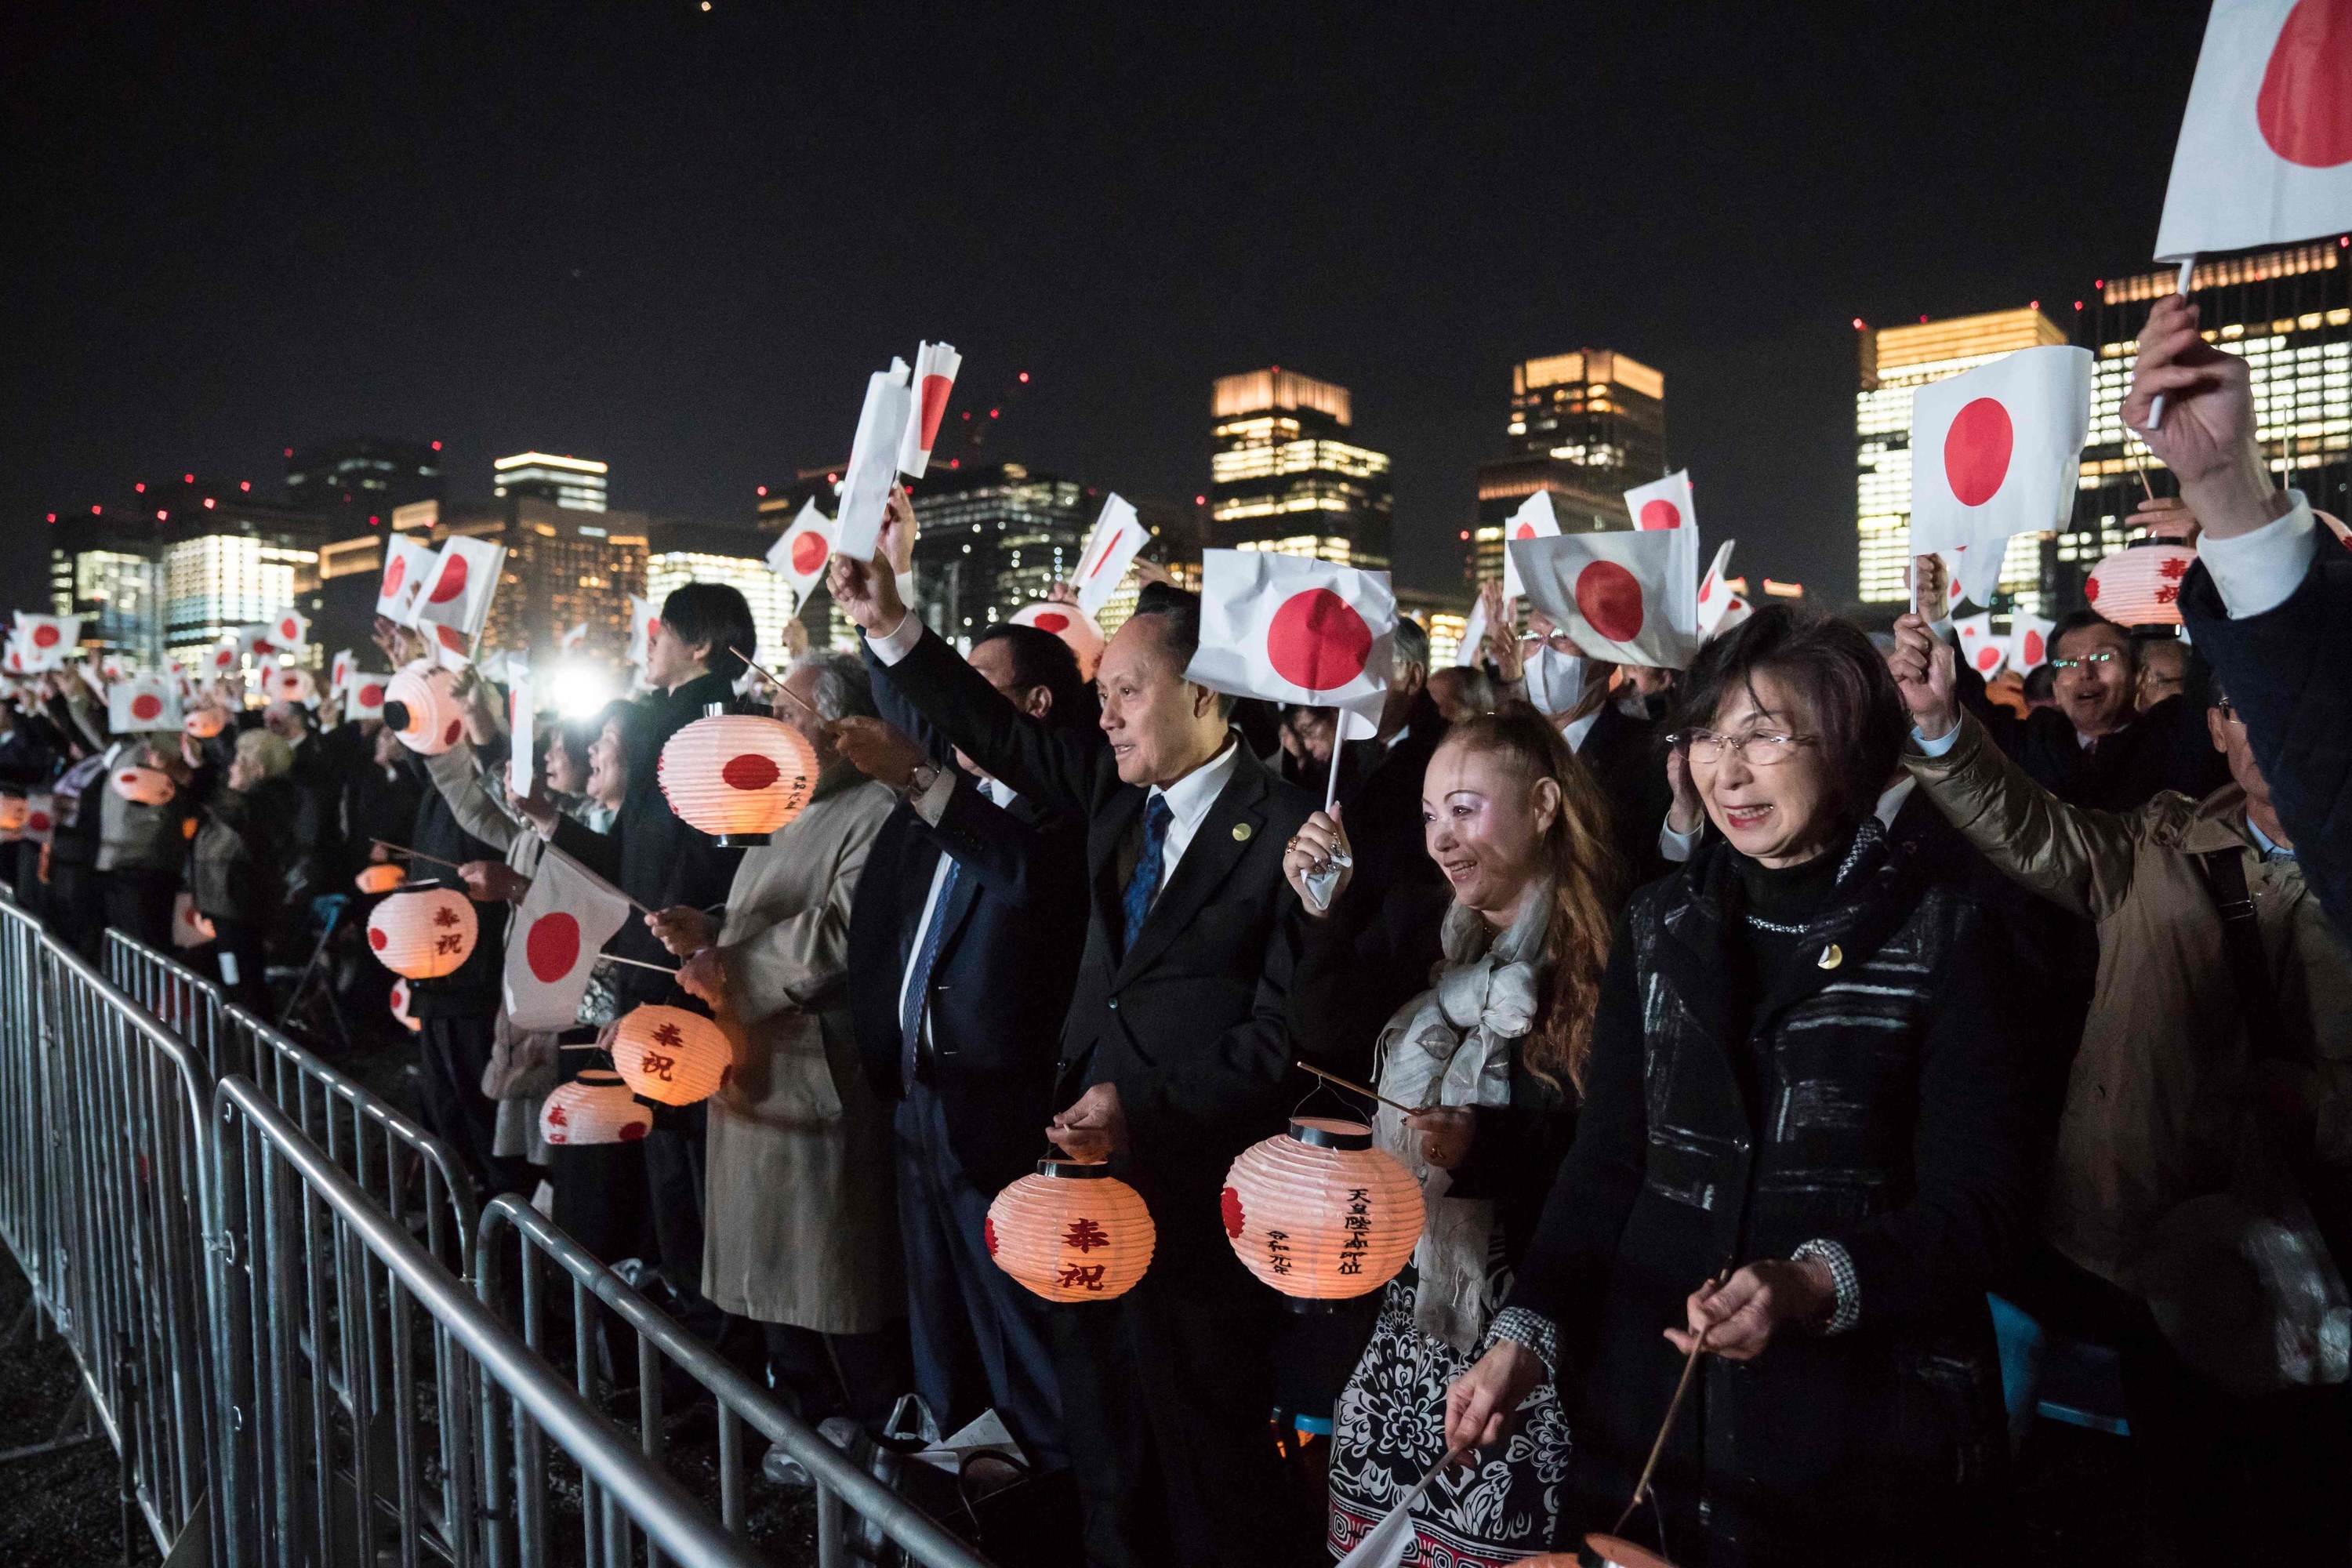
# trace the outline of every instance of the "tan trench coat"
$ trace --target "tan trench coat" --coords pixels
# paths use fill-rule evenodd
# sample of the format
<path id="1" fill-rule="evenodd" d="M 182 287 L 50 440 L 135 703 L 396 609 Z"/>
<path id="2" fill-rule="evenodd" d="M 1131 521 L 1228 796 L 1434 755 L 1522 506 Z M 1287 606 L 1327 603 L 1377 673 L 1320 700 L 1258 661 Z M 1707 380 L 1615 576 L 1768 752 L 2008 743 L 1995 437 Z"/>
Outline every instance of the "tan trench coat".
<path id="1" fill-rule="evenodd" d="M 2328 922 L 2294 861 L 2263 861 L 2247 829 L 2244 794 L 2232 784 L 2199 802 L 2168 791 L 2127 815 L 2078 809 L 2057 801 L 2002 754 L 1974 717 L 1963 717 L 1960 739 L 1942 759 L 1906 754 L 1904 763 L 1938 809 L 2008 876 L 2096 925 L 2099 947 L 2095 988 L 2063 1111 L 2045 1232 L 2064 1256 L 2126 1289 L 2143 1289 L 2133 1264 L 2158 1221 L 2188 1199 L 2231 1189 L 2235 1147 L 2262 1079 L 2295 1090 L 2317 1121 L 2312 1154 L 2326 1162 L 2352 1161 L 2352 952 Z M 2284 1039 L 2267 1045 L 2258 1063 L 2225 954 L 2222 923 L 2195 857 L 2230 847 L 2240 849 L 2276 991 Z"/>
<path id="2" fill-rule="evenodd" d="M 846 994 L 846 956 L 852 898 L 872 842 L 898 797 L 839 763 L 822 777 L 809 806 L 767 847 L 751 849 L 738 868 L 718 944 L 728 999 L 717 1016 L 735 1048 L 731 1077 L 709 1103 L 703 1293 L 729 1313 L 831 1333 L 870 1332 L 908 1312 L 895 1200 L 892 1110 L 865 1083 Z"/>

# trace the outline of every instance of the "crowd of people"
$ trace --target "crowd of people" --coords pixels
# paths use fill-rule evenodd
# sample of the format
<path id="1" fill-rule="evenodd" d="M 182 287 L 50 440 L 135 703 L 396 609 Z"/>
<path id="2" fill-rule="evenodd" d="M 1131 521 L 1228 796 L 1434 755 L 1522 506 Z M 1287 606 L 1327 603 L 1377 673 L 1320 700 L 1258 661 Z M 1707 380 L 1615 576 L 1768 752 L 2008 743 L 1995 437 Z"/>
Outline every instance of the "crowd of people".
<path id="1" fill-rule="evenodd" d="M 1401 620 L 1377 735 L 1343 742 L 1331 711 L 1242 702 L 1184 679 L 1202 633 L 1197 599 L 1154 581 L 1092 668 L 1032 626 L 992 626 L 961 655 L 901 603 L 891 571 L 837 558 L 828 583 L 860 651 L 792 650 L 766 710 L 806 737 L 819 767 L 809 805 L 764 847 L 730 847 L 677 817 L 656 776 L 664 742 L 707 712 L 744 710 L 752 622 L 733 589 L 689 584 L 662 605 L 637 697 L 546 731 L 527 795 L 509 788 L 499 694 L 467 677 L 463 742 L 420 758 L 380 723 L 229 700 L 209 737 L 117 737 L 72 679 L 0 708 L 0 785 L 54 795 L 53 841 L 7 847 L 16 896 L 86 949 L 110 926 L 208 965 L 257 1012 L 361 870 L 395 857 L 447 866 L 486 916 L 461 969 L 410 986 L 421 1112 L 486 1192 L 523 1192 L 800 1411 L 878 1433 L 910 1391 L 949 1431 L 992 1409 L 1022 1453 L 1038 1553 L 1108 1565 L 1292 1563 L 1345 1552 L 1411 1500 L 1416 1563 L 1501 1564 L 1612 1531 L 1682 1564 L 1961 1562 L 1999 1547 L 2018 1421 L 1992 1303 L 2116 1354 L 2152 1561 L 2344 1562 L 2352 1537 L 2345 1258 L 2352 1226 L 2352 566 L 2261 464 L 2243 362 L 2205 346 L 2180 299 L 2153 311 L 2125 414 L 2180 481 L 2176 531 L 2203 531 L 2179 639 L 2077 614 L 2058 625 L 2045 672 L 1989 690 L 1923 613 L 1881 632 L 1777 604 L 1704 644 L 1686 671 L 1607 664 L 1488 589 L 1485 658 L 1434 669 L 1423 629 Z M 1377 1293 L 1325 1315 L 1287 1313 L 1228 1244 L 1219 1196 L 1229 1164 L 1316 1092 L 1301 1062 L 1378 1090 L 1353 1110 L 1422 1185 L 1428 1218 L 1412 1261 Z M 1108 1163 L 1150 1206 L 1158 1239 L 1150 1271 L 1115 1303 L 1051 1306 L 994 1266 L 988 1205 L 1043 1155 Z M 705 1103 L 656 1109 L 641 1142 L 549 1148 L 536 1110 L 647 1001 L 708 1012 L 730 1041 L 732 1070 Z M 502 1006 L 503 921 L 553 845 L 636 903 L 568 1030 L 517 1029 Z M 127 757 L 173 780 L 172 801 L 145 806 L 102 784 Z M 1925 557 L 1918 602 L 1945 603 Z"/>

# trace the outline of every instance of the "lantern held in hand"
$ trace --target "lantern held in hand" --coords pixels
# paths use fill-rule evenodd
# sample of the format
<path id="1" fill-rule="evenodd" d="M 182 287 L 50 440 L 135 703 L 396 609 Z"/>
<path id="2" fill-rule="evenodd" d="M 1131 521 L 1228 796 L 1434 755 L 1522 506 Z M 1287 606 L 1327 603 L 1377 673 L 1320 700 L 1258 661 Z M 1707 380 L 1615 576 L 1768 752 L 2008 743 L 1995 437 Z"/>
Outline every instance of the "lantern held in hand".
<path id="1" fill-rule="evenodd" d="M 2084 585 L 2085 599 L 2103 617 L 2121 626 L 2182 625 L 2178 600 L 2183 580 L 2197 560 L 2196 550 L 2170 542 L 2143 541 L 2105 557 L 2093 569 Z"/>
<path id="2" fill-rule="evenodd" d="M 1294 1117 L 1286 1133 L 1245 1148 L 1230 1167 L 1222 1198 L 1224 1226 L 1235 1253 L 1254 1275 L 1287 1297 L 1326 1300 L 1360 1297 L 1387 1283 L 1412 1256 L 1423 1226 L 1424 1212 L 1421 1187 L 1402 1163 L 1372 1145 L 1371 1131 L 1362 1123 L 1326 1118 Z"/>
<path id="3" fill-rule="evenodd" d="M 1145 1202 L 1132 1186 L 1111 1176 L 1107 1166 L 1049 1158 L 1001 1192 L 989 1207 L 982 1239 L 996 1265 L 1034 1293 L 1051 1301 L 1098 1301 L 1124 1295 L 1148 1271 L 1156 1247 L 1156 1229 Z"/>
<path id="4" fill-rule="evenodd" d="M 393 972 L 412 980 L 437 978 L 452 973 L 465 963 L 478 942 L 478 921 L 470 898 L 444 887 L 394 893 L 377 905 L 367 922 L 367 940 L 373 953 Z"/>
<path id="5" fill-rule="evenodd" d="M 541 1140 L 550 1145 L 574 1146 L 633 1142 L 644 1138 L 651 1128 L 651 1110 L 640 1103 L 616 1073 L 602 1069 L 586 1069 L 572 1081 L 560 1085 L 548 1095 L 541 1112 L 540 1130 Z"/>
<path id="6" fill-rule="evenodd" d="M 814 791 L 818 769 L 814 748 L 797 730 L 781 721 L 751 715 L 713 714 L 679 729 L 661 749 L 656 773 L 672 809 L 689 825 L 717 837 L 722 846 L 757 846 L 798 816 Z"/>
<path id="7" fill-rule="evenodd" d="M 452 692 L 453 677 L 445 670 L 411 666 L 393 677 L 384 694 L 383 718 L 404 745 L 423 755 L 437 755 L 453 748 L 463 736 L 463 709 Z"/>
<path id="8" fill-rule="evenodd" d="M 170 776 L 160 770 L 140 766 L 115 769 L 110 785 L 118 795 L 132 804 L 153 806 L 169 803 L 176 794 L 176 787 Z"/>
<path id="9" fill-rule="evenodd" d="M 712 1019 L 682 1008 L 646 1003 L 619 1019 L 611 1053 L 622 1079 L 638 1095 L 663 1104 L 688 1105 L 709 1098 L 731 1077 L 731 1047 L 725 1034 Z"/>
<path id="10" fill-rule="evenodd" d="M 16 795 L 0 795 L 0 838 L 13 840 L 20 837 L 30 816 L 29 802 L 26 796 Z"/>

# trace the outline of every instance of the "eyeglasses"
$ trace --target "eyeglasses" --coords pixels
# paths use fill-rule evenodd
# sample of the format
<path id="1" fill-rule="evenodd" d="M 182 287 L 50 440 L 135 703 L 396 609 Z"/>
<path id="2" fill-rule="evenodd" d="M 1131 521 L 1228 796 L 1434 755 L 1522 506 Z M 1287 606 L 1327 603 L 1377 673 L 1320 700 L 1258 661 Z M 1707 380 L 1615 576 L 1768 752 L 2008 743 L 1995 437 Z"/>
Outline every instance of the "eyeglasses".
<path id="1" fill-rule="evenodd" d="M 2070 658 L 2061 658 L 2048 660 L 2053 668 L 2060 671 L 2102 665 L 2114 661 L 2118 656 L 2110 650 Z"/>
<path id="2" fill-rule="evenodd" d="M 1819 744 L 1819 737 L 1759 731 L 1735 737 L 1703 729 L 1681 731 L 1669 739 L 1693 762 L 1711 765 L 1719 762 L 1727 751 L 1750 767 L 1762 768 L 1785 763 L 1802 747 Z"/>

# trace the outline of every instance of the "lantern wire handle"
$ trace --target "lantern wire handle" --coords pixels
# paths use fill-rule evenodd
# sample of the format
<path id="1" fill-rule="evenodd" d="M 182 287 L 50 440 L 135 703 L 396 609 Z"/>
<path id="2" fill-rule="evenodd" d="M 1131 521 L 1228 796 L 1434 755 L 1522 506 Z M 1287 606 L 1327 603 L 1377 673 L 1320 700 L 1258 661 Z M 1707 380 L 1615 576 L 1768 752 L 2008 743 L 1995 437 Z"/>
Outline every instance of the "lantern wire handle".
<path id="1" fill-rule="evenodd" d="M 1381 1095 L 1375 1090 L 1299 1060 L 1296 1065 L 1328 1085 L 1389 1107 L 1407 1115 L 1416 1114 L 1415 1109 Z M 1302 1105 L 1323 1087 L 1318 1085 L 1317 1089 L 1313 1089 L 1298 1103 Z"/>
<path id="2" fill-rule="evenodd" d="M 1675 1394 L 1628 1505 L 1610 1533 L 1621 1533 L 1646 1495 L 1655 1501 L 1651 1483 L 1663 1453 L 1664 1447 L 1689 1392 L 1700 1355 L 1706 1350 L 1706 1331 L 1702 1331 L 1694 1340 Z M 1719 1287 L 1727 1279 L 1730 1271 L 1727 1268 L 1717 1274 L 1712 1282 Z"/>
<path id="3" fill-rule="evenodd" d="M 729 651 L 743 660 L 747 667 L 768 680 L 777 690 L 791 700 L 813 720 L 822 725 L 828 722 L 807 703 L 787 689 L 782 679 L 752 660 L 740 650 L 730 647 Z"/>

